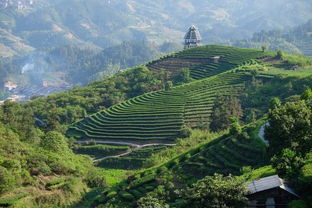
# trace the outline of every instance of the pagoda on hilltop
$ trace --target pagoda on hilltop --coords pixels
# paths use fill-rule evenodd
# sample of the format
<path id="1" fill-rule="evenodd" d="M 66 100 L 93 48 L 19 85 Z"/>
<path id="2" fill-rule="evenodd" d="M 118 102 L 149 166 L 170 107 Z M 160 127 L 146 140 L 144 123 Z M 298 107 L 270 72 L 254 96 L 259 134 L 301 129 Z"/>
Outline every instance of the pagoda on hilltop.
<path id="1" fill-rule="evenodd" d="M 191 48 L 196 47 L 201 45 L 200 43 L 202 39 L 198 29 L 193 25 L 189 28 L 189 29 L 187 33 L 186 33 L 184 38 L 185 42 L 184 44 L 184 48 Z"/>

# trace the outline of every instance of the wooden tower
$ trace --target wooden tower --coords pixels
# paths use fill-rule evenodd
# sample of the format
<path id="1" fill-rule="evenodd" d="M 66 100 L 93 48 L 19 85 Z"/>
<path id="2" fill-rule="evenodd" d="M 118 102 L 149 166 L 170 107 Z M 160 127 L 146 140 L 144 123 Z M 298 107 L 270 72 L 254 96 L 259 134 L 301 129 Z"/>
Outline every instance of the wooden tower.
<path id="1" fill-rule="evenodd" d="M 185 42 L 184 44 L 184 48 L 191 48 L 199 46 L 202 39 L 198 29 L 193 25 L 189 28 L 189 29 L 187 33 L 186 33 L 184 38 Z"/>

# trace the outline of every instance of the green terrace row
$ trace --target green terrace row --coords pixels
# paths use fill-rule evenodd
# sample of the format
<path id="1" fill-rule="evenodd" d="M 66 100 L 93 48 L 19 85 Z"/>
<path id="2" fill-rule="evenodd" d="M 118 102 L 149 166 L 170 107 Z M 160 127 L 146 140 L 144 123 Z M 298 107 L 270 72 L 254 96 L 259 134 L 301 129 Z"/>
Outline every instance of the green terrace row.
<path id="1" fill-rule="evenodd" d="M 106 168 L 121 169 L 138 169 L 142 168 L 146 160 L 146 158 L 150 157 L 151 155 L 160 151 L 165 148 L 167 147 L 163 146 L 153 146 L 151 147 L 147 147 L 140 149 L 135 150 L 127 156 L 123 156 L 118 158 L 112 158 L 102 161 L 97 164 L 97 166 Z"/>
<path id="2" fill-rule="evenodd" d="M 194 178 L 201 178 L 207 175 L 212 175 L 217 172 L 224 174 L 234 173 L 235 174 L 240 174 L 241 167 L 248 166 L 256 167 L 262 165 L 265 161 L 264 155 L 266 150 L 264 145 L 260 141 L 251 138 L 247 139 L 240 136 L 236 137 L 227 135 L 213 141 L 190 150 L 162 166 L 139 173 L 131 180 L 125 181 L 114 189 L 105 193 L 106 197 L 106 200 L 113 196 L 116 197 L 122 201 L 130 203 L 146 194 L 146 192 L 153 191 L 158 185 L 158 179 L 162 172 L 170 169 L 178 176 L 184 179 L 193 181 Z"/>
<path id="3" fill-rule="evenodd" d="M 203 120 L 209 123 L 215 99 L 217 95 L 238 94 L 244 85 L 243 83 L 246 79 L 246 72 L 232 73 L 228 72 L 217 76 L 194 82 L 182 86 L 176 87 L 169 91 L 160 91 L 146 94 L 114 106 L 104 111 L 95 114 L 77 123 L 70 127 L 71 130 L 83 137 L 102 139 L 131 139 L 133 138 L 143 140 L 155 139 L 156 138 L 162 140 L 177 138 L 184 124 Z"/>

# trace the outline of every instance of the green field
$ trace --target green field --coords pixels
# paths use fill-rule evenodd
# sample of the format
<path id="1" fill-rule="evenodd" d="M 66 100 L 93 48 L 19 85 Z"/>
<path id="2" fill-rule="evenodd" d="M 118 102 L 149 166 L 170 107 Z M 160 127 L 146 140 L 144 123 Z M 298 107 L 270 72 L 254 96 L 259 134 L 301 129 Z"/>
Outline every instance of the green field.
<path id="1" fill-rule="evenodd" d="M 233 73 L 229 72 L 215 76 L 199 81 L 177 87 L 169 91 L 159 91 L 145 94 L 114 106 L 105 111 L 99 112 L 79 122 L 72 125 L 69 130 L 69 134 L 74 135 L 78 135 L 84 138 L 89 138 L 103 140 L 115 140 L 147 142 L 158 142 L 162 143 L 167 142 L 172 142 L 181 135 L 181 130 L 186 126 L 196 127 L 201 122 L 209 122 L 215 99 L 220 95 L 238 95 L 243 89 L 246 81 L 251 79 L 250 74 L 243 72 Z"/>
<path id="2" fill-rule="evenodd" d="M 234 68 L 240 65 L 247 63 L 253 59 L 257 59 L 271 55 L 268 53 L 253 49 L 241 49 L 237 48 L 220 46 L 212 45 L 208 45 L 202 47 L 189 49 L 173 54 L 147 64 L 148 68 L 152 70 L 159 70 L 163 69 L 171 72 L 174 74 L 181 70 L 181 68 L 189 68 L 191 73 L 191 77 L 195 79 L 201 79 L 215 75 L 226 71 Z M 218 57 L 220 58 L 216 61 L 212 58 Z"/>

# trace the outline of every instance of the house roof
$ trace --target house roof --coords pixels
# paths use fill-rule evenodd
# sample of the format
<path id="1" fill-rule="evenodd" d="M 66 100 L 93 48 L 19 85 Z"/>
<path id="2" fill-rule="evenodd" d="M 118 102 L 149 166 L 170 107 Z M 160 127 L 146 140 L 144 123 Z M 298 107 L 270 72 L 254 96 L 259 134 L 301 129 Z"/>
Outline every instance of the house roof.
<path id="1" fill-rule="evenodd" d="M 247 185 L 251 193 L 252 194 L 263 191 L 275 188 L 279 188 L 278 187 L 298 197 L 299 197 L 291 188 L 286 185 L 283 179 L 279 178 L 279 176 L 278 175 L 274 175 L 272 176 L 271 176 L 263 178 L 247 183 Z"/>
<path id="2" fill-rule="evenodd" d="M 189 28 L 189 29 L 184 38 L 185 39 L 191 39 L 202 40 L 201 36 L 197 28 L 193 25 Z"/>

